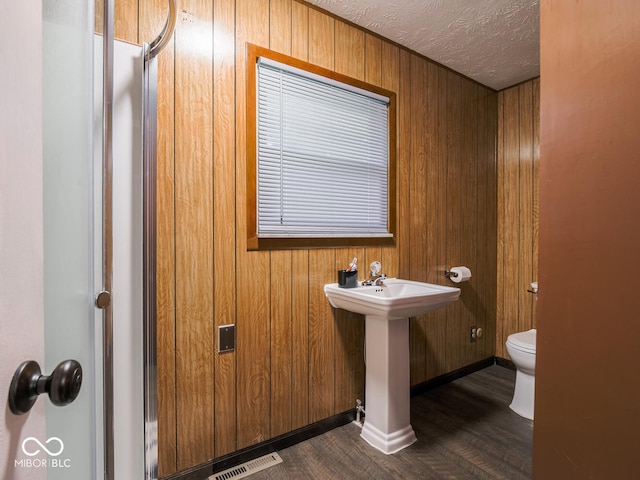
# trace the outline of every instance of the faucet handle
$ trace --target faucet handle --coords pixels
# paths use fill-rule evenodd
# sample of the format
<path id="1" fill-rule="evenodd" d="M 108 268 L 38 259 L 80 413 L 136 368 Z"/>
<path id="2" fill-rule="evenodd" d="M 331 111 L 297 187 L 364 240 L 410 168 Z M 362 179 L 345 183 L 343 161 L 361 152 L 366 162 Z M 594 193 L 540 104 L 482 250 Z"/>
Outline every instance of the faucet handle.
<path id="1" fill-rule="evenodd" d="M 370 272 L 372 277 L 376 277 L 379 276 L 382 269 L 381 263 L 379 261 L 375 261 L 370 264 Z"/>

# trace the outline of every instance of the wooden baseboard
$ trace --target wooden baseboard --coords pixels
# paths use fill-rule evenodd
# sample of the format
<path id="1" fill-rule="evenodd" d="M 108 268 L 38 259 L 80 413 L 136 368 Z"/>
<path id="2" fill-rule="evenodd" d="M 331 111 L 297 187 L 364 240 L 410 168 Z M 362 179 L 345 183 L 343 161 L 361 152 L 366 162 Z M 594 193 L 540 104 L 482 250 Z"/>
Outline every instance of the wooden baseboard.
<path id="1" fill-rule="evenodd" d="M 354 421 L 356 417 L 355 408 L 350 410 L 263 442 L 237 451 L 191 468 L 162 478 L 162 480 L 200 480 L 228 468 L 289 447 Z"/>
<path id="2" fill-rule="evenodd" d="M 499 357 L 495 357 L 495 363 L 498 365 L 515 371 L 516 369 L 515 365 L 514 364 L 511 360 Z"/>
<path id="3" fill-rule="evenodd" d="M 427 391 L 445 384 L 495 364 L 495 357 L 489 357 L 485 359 L 466 366 L 459 369 L 412 386 L 411 389 L 411 396 L 418 395 Z"/>
<path id="4" fill-rule="evenodd" d="M 354 421 L 356 417 L 356 411 L 353 409 L 266 441 L 237 451 L 191 468 L 162 478 L 162 480 L 201 480 L 216 473 L 234 466 L 289 447 Z M 513 363 L 508 360 L 495 357 L 490 357 L 454 371 L 429 380 L 411 387 L 411 397 L 450 382 L 492 365 L 497 364 L 509 367 L 502 363 Z"/>

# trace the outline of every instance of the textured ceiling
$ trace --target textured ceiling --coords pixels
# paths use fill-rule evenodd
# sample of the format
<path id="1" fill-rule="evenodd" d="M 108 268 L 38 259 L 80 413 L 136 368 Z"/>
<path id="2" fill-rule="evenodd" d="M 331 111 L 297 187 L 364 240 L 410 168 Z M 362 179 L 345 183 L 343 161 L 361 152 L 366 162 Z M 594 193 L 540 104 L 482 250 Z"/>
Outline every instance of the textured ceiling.
<path id="1" fill-rule="evenodd" d="M 494 89 L 499 90 L 539 75 L 539 0 L 308 0 L 306 1 L 391 40 Z"/>

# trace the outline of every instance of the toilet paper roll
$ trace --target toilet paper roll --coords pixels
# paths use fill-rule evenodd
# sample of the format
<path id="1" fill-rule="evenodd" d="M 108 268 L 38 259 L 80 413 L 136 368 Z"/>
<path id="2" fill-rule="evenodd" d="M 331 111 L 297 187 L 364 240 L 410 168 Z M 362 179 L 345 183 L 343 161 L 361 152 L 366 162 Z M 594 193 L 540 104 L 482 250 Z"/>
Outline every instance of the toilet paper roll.
<path id="1" fill-rule="evenodd" d="M 457 274 L 456 276 L 450 275 L 450 280 L 456 283 L 459 283 L 467 281 L 472 277 L 470 269 L 464 266 L 458 266 L 450 269 L 450 271 Z"/>

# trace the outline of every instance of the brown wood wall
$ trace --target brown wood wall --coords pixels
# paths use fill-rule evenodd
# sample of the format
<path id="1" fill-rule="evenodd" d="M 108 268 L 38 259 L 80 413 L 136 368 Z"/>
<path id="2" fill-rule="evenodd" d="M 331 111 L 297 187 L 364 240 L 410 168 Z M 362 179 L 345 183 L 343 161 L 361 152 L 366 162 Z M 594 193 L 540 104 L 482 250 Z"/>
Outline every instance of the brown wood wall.
<path id="1" fill-rule="evenodd" d="M 473 278 L 462 286 L 461 300 L 447 308 L 411 321 L 411 382 L 416 384 L 495 354 L 497 191 L 496 143 L 498 95 L 417 55 L 296 0 L 187 0 L 179 2 L 179 15 L 174 39 L 159 58 L 158 205 L 158 276 L 159 472 L 162 477 L 351 409 L 364 393 L 364 318 L 342 311 L 332 311 L 324 295 L 322 285 L 336 281 L 336 271 L 356 255 L 362 268 L 379 259 L 387 275 L 452 285 L 443 275 L 444 268 L 462 264 L 472 269 Z M 245 217 L 245 42 L 251 42 L 398 92 L 398 231 L 395 247 L 260 251 L 247 251 Z M 150 41 L 162 29 L 167 9 L 164 0 L 116 1 L 116 37 L 135 42 Z M 216 327 L 226 324 L 237 325 L 237 347 L 234 353 L 216 353 Z M 483 327 L 485 335 L 474 344 L 469 341 L 470 325 Z"/>
<path id="2" fill-rule="evenodd" d="M 538 265 L 538 193 L 540 110 L 540 79 L 534 79 L 498 93 L 498 248 L 497 285 L 496 356 L 508 358 L 505 343 L 510 334 L 531 329 L 536 326 L 536 296 L 527 292 L 532 281 L 537 281 Z"/>

